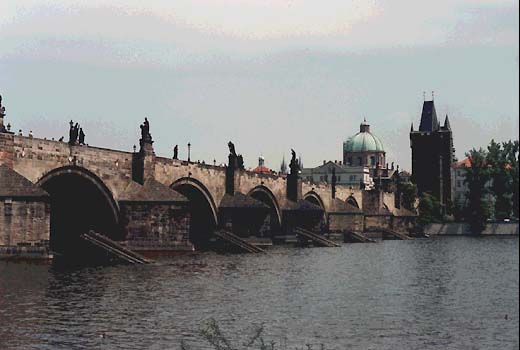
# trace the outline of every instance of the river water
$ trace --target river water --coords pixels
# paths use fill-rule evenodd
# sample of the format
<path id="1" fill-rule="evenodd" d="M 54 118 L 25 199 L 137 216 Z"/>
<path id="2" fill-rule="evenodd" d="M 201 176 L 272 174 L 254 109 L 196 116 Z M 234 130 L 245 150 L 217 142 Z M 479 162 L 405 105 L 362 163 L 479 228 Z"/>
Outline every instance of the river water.
<path id="1" fill-rule="evenodd" d="M 65 270 L 54 267 L 0 262 L 0 349 L 180 349 L 181 339 L 192 349 L 210 349 L 198 331 L 212 317 L 231 341 L 241 345 L 260 324 L 264 325 L 263 337 L 280 344 L 277 349 L 296 349 L 312 343 L 317 350 L 322 343 L 326 349 L 519 349 L 519 237 L 446 237 L 408 241 L 386 241 L 375 244 L 348 244 L 338 248 L 303 248 L 275 247 L 264 255 L 222 255 L 210 253 L 164 259 L 153 265 L 131 266 L 88 267 Z"/>

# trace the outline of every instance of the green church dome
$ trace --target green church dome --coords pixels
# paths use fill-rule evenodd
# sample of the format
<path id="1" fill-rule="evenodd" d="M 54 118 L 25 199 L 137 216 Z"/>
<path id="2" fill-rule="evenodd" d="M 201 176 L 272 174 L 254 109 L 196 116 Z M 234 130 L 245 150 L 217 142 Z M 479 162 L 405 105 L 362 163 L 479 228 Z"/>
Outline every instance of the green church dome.
<path id="1" fill-rule="evenodd" d="M 344 144 L 344 152 L 385 152 L 382 142 L 375 135 L 370 132 L 370 128 L 365 119 L 365 121 L 360 125 L 360 132 L 349 138 Z"/>

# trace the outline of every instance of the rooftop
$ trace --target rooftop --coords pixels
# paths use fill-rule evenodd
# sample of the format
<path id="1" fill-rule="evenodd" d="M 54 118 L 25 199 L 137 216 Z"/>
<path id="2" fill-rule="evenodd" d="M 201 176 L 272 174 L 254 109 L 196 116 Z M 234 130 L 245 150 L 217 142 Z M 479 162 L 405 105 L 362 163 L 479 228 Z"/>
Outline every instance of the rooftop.
<path id="1" fill-rule="evenodd" d="M 29 180 L 15 171 L 9 167 L 5 165 L 0 165 L 0 197 L 29 197 L 33 198 L 44 197 L 49 197 L 48 193 L 38 186 L 34 184 Z"/>
<path id="2" fill-rule="evenodd" d="M 187 202 L 188 200 L 186 197 L 174 190 L 152 178 L 148 178 L 143 185 L 133 181 L 131 181 L 119 198 L 119 201 L 132 202 Z"/>
<path id="3" fill-rule="evenodd" d="M 219 208 L 257 208 L 268 209 L 269 207 L 264 203 L 244 194 L 236 191 L 234 195 L 225 194 L 220 203 Z"/>

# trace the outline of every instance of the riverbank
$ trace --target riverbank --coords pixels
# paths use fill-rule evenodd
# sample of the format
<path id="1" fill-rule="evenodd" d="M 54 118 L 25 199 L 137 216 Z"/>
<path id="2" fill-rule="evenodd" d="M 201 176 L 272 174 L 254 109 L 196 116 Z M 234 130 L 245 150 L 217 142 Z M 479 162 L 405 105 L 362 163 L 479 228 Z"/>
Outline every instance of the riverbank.
<path id="1" fill-rule="evenodd" d="M 454 222 L 452 223 L 435 223 L 427 225 L 424 230 L 427 235 L 450 236 L 455 236 L 472 235 L 470 227 L 467 223 Z M 480 234 L 487 236 L 519 236 L 519 222 L 504 222 L 502 223 L 491 223 L 487 224 L 485 230 Z"/>

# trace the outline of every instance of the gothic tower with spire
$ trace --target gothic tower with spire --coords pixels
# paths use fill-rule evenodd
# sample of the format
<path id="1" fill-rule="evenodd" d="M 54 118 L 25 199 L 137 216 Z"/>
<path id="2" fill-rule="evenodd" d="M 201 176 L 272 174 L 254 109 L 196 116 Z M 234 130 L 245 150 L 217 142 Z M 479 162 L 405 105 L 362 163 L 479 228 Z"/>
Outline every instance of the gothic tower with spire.
<path id="1" fill-rule="evenodd" d="M 410 146 L 412 150 L 412 182 L 416 184 L 418 189 L 419 194 L 427 192 L 436 197 L 439 201 L 444 214 L 449 214 L 447 210 L 451 201 L 451 170 L 454 159 L 454 153 L 452 131 L 447 114 L 442 127 L 438 120 L 433 99 L 430 101 L 424 101 L 419 129 L 415 131 L 412 124 L 410 135 Z"/>

